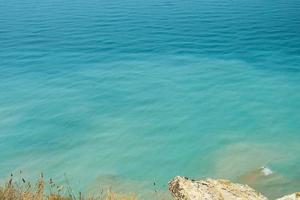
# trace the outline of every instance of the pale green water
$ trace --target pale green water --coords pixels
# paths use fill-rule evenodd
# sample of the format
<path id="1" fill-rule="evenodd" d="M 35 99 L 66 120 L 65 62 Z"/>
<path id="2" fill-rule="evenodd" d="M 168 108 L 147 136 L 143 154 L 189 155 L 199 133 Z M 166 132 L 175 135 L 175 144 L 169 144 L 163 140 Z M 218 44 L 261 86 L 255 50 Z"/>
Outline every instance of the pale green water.
<path id="1" fill-rule="evenodd" d="M 220 177 L 238 181 L 240 176 L 266 165 L 276 173 L 274 180 L 254 184 L 256 188 L 273 197 L 300 189 L 300 150 L 299 146 L 300 116 L 300 19 L 299 15 L 300 5 L 298 1 L 200 1 L 192 0 L 187 2 L 158 0 L 153 2 L 127 1 L 38 1 L 13 1 L 0 2 L 0 176 L 5 177 L 12 171 L 22 170 L 29 176 L 37 176 L 40 171 L 58 180 L 63 180 L 64 172 L 73 181 L 74 187 L 85 190 L 99 184 L 110 184 L 122 190 L 152 190 L 152 182 L 156 182 L 158 188 L 164 189 L 168 180 L 176 174 L 195 178 L 206 177 Z"/>

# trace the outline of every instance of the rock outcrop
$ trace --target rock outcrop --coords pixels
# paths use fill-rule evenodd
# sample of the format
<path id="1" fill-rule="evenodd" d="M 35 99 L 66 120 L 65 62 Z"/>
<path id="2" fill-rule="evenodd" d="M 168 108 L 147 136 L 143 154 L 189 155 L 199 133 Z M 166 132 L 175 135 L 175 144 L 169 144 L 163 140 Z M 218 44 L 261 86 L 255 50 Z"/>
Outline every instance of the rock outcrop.
<path id="1" fill-rule="evenodd" d="M 201 180 L 197 181 L 188 179 L 189 178 L 177 176 L 169 182 L 169 189 L 174 199 L 179 200 L 267 200 L 267 198 L 253 189 L 247 185 L 233 183 L 227 180 L 217 180 L 211 179 Z M 277 200 L 300 200 L 300 193 L 294 193 L 294 194 L 283 197 Z"/>
<path id="2" fill-rule="evenodd" d="M 300 192 L 297 192 L 290 195 L 287 195 L 276 200 L 300 200 Z"/>

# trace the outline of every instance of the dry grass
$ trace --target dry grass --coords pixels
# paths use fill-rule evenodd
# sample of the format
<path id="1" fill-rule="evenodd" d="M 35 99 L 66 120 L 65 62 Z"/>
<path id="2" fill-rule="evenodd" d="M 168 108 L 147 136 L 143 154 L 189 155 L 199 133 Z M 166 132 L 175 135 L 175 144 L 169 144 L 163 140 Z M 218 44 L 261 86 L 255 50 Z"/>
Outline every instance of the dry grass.
<path id="1" fill-rule="evenodd" d="M 99 194 L 90 196 L 89 195 L 85 196 L 82 193 L 74 194 L 70 186 L 65 187 L 55 184 L 53 180 L 45 181 L 42 174 L 35 184 L 32 184 L 28 181 L 27 181 L 21 176 L 15 180 L 12 173 L 10 179 L 1 185 L 0 186 L 0 200 L 137 200 L 137 197 L 134 195 L 128 195 L 118 194 L 110 190 L 105 193 L 100 191 Z"/>

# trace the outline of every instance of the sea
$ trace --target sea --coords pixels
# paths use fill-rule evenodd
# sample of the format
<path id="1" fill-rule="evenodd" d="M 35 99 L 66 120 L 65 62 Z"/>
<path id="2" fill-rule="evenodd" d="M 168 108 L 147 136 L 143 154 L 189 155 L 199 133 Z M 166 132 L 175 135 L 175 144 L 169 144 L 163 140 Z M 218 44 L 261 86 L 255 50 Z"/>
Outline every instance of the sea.
<path id="1" fill-rule="evenodd" d="M 167 193 L 168 181 L 178 175 L 197 179 L 208 178 L 220 178 L 242 183 L 246 183 L 271 198 L 298 191 L 300 185 L 300 0 L 87 0 L 0 0 L 0 177 L 5 182 L 12 172 L 33 180 L 42 172 L 47 179 L 51 178 L 62 184 L 67 182 L 78 191 L 87 191 L 108 186 L 120 192 L 132 192 L 142 195 L 141 199 L 151 198 L 158 192 Z"/>

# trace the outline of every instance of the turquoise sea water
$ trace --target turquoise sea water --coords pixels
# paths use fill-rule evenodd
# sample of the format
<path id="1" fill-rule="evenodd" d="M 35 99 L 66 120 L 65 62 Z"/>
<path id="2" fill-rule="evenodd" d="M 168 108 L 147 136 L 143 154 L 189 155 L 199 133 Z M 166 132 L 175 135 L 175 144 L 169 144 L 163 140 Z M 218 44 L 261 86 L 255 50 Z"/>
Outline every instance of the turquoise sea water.
<path id="1" fill-rule="evenodd" d="M 73 181 L 74 187 L 86 190 L 98 184 L 110 184 L 117 188 L 152 189 L 152 183 L 156 181 L 156 187 L 166 190 L 166 182 L 176 174 L 197 178 L 205 177 L 226 178 L 234 180 L 265 165 L 274 171 L 275 176 L 252 185 L 271 197 L 299 190 L 300 184 L 300 0 L 186 0 L 157 0 L 151 1 L 129 0 L 25 0 L 0 0 L 0 176 L 4 177 L 21 169 L 30 177 L 37 176 L 42 171 L 48 176 L 60 181 L 64 179 L 64 174 Z"/>

